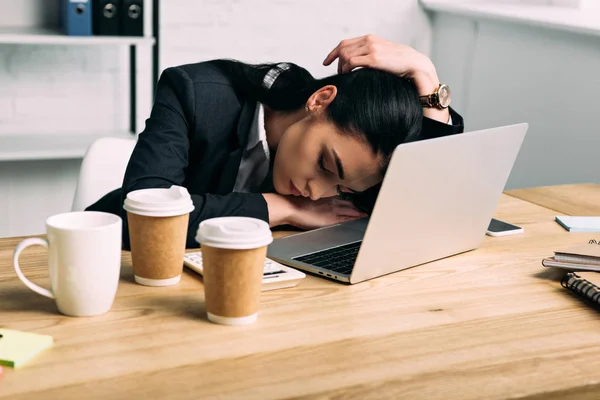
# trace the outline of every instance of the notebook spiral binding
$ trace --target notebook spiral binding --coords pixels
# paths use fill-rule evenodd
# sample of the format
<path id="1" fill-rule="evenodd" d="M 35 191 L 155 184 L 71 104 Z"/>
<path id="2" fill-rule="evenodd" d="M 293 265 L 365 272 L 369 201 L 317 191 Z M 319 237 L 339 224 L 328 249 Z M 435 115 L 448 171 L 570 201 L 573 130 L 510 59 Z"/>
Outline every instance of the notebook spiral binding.
<path id="1" fill-rule="evenodd" d="M 599 287 L 576 274 L 577 273 L 567 273 L 561 280 L 561 286 L 590 302 L 597 306 L 600 306 L 600 287 Z"/>

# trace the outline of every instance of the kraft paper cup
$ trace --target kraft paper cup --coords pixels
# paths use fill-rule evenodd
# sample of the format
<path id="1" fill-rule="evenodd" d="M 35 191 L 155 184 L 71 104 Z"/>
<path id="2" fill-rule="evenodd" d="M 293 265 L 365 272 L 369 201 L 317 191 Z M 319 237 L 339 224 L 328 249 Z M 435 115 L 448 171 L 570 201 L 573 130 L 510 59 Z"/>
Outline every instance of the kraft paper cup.
<path id="1" fill-rule="evenodd" d="M 134 278 L 138 284 L 149 286 L 168 286 L 177 284 L 181 278 L 189 218 L 189 214 L 194 208 L 191 197 L 185 188 L 178 186 L 172 186 L 168 189 L 146 189 L 130 192 L 125 200 L 124 208 L 127 212 Z"/>
<path id="2" fill-rule="evenodd" d="M 257 320 L 262 283 L 264 264 L 268 246 L 273 240 L 269 225 L 264 221 L 252 218 L 240 217 L 223 217 L 206 220 L 201 223 L 197 233 L 196 240 L 200 243 L 203 256 L 203 269 L 207 317 L 211 322 L 227 325 L 243 325 L 252 324 Z"/>

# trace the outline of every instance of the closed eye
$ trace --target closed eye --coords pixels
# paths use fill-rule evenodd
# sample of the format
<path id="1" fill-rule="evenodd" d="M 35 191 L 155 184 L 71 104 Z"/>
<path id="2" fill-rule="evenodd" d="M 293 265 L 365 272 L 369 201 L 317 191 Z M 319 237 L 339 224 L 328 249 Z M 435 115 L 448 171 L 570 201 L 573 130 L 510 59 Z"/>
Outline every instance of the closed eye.
<path id="1" fill-rule="evenodd" d="M 324 154 L 322 151 L 318 161 L 318 162 L 320 170 L 325 173 L 333 173 L 327 169 L 324 164 Z"/>
<path id="2" fill-rule="evenodd" d="M 324 150 L 322 150 L 319 157 L 318 162 L 319 169 L 325 174 L 332 175 L 336 175 L 334 172 L 327 169 L 324 164 Z M 361 192 L 359 192 L 341 185 L 337 185 L 336 190 L 338 194 L 343 193 L 357 194 Z M 338 169 L 339 171 L 339 166 Z"/>

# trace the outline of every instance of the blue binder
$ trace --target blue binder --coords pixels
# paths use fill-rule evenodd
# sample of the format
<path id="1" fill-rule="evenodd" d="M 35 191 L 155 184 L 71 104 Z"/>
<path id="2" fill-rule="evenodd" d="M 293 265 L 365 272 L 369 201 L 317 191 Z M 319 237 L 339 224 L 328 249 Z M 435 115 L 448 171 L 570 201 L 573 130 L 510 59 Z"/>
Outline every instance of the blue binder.
<path id="1" fill-rule="evenodd" d="M 63 30 L 66 35 L 79 36 L 90 36 L 93 34 L 92 29 L 92 0 L 61 0 L 62 10 L 62 24 Z"/>

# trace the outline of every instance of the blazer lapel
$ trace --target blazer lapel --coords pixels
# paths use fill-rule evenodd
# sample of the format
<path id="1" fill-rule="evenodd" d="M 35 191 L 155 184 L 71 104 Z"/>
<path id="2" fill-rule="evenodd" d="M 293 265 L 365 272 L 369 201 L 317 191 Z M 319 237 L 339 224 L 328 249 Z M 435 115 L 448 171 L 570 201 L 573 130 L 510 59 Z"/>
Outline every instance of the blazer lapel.
<path id="1" fill-rule="evenodd" d="M 242 157 L 246 146 L 251 125 L 253 121 L 256 108 L 256 102 L 248 101 L 244 101 L 238 122 L 236 136 L 237 134 L 238 148 L 231 152 L 223 168 L 220 181 L 217 188 L 217 194 L 228 194 L 233 190 L 241 162 Z"/>

